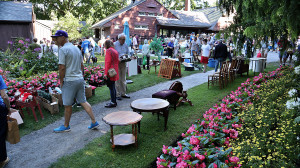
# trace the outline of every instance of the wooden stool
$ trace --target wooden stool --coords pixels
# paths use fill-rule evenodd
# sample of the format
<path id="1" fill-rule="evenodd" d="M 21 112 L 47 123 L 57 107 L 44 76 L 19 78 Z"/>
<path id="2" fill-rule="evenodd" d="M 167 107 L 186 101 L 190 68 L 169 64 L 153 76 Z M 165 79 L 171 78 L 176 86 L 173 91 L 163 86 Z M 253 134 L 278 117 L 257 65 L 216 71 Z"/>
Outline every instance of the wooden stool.
<path id="1" fill-rule="evenodd" d="M 28 115 L 30 115 L 29 108 L 31 108 L 33 115 L 37 123 L 38 121 L 35 111 L 35 107 L 38 107 L 40 114 L 43 120 L 44 118 L 44 117 L 39 104 L 38 103 L 35 96 L 34 95 L 32 101 L 28 102 L 17 101 L 16 104 L 19 110 L 22 117 L 24 118 L 24 115 L 22 109 L 24 107 L 28 108 L 27 109 Z"/>
<path id="2" fill-rule="evenodd" d="M 183 91 L 182 96 L 183 98 L 178 102 L 176 106 L 178 106 L 182 103 L 187 102 L 192 106 L 193 106 L 192 102 L 188 99 L 187 98 L 188 94 L 187 96 L 187 91 Z"/>

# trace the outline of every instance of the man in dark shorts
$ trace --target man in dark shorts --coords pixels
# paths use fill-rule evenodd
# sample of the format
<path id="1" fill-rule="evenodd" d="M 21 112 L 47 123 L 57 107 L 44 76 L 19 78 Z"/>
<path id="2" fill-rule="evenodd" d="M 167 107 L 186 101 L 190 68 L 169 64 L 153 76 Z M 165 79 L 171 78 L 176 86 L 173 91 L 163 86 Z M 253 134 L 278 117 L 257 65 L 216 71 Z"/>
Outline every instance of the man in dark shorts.
<path id="1" fill-rule="evenodd" d="M 66 132 L 71 130 L 69 124 L 72 112 L 72 105 L 75 98 L 77 102 L 81 105 L 88 114 L 91 119 L 91 125 L 87 128 L 92 129 L 96 129 L 99 125 L 95 118 L 90 104 L 86 101 L 85 92 L 85 82 L 83 76 L 84 71 L 83 60 L 81 56 L 81 52 L 78 48 L 68 41 L 68 35 L 66 31 L 58 30 L 52 38 L 58 46 L 62 46 L 59 50 L 59 69 L 60 85 L 62 90 L 62 94 L 63 104 L 65 108 L 65 123 L 59 127 L 53 130 L 56 132 Z"/>

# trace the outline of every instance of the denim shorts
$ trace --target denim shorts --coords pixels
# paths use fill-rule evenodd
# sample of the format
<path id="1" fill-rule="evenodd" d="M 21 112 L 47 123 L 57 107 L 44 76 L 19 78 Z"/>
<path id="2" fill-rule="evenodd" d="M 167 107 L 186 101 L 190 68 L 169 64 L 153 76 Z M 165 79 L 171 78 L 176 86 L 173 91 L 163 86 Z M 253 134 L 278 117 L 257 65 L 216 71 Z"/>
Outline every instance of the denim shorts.
<path id="1" fill-rule="evenodd" d="M 76 99 L 77 103 L 84 103 L 86 102 L 85 91 L 85 83 L 84 79 L 78 79 L 80 80 L 70 81 L 64 81 L 62 89 L 62 93 L 63 105 L 68 106 L 72 105 L 74 103 L 74 99 Z"/>
<path id="2" fill-rule="evenodd" d="M 279 51 L 279 56 L 280 60 L 282 58 L 287 58 L 287 54 L 288 53 Z"/>

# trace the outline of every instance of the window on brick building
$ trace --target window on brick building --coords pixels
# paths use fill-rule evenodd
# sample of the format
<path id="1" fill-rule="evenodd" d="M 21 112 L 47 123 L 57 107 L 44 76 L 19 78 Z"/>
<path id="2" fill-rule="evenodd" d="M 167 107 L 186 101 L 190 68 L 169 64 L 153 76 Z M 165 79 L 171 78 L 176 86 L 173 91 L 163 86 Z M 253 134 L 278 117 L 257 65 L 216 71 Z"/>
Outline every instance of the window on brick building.
<path id="1" fill-rule="evenodd" d="M 148 30 L 148 25 L 135 25 L 134 29 L 144 30 Z"/>
<path id="2" fill-rule="evenodd" d="M 148 13 L 148 16 L 153 17 L 155 17 L 155 13 Z"/>
<path id="3" fill-rule="evenodd" d="M 162 13 L 158 13 L 157 16 L 158 17 L 163 17 L 163 14 Z"/>
<path id="4" fill-rule="evenodd" d="M 114 29 L 120 29 L 120 26 L 119 28 L 120 24 L 115 24 Z"/>
<path id="5" fill-rule="evenodd" d="M 146 13 L 144 12 L 139 12 L 139 16 L 146 16 Z"/>

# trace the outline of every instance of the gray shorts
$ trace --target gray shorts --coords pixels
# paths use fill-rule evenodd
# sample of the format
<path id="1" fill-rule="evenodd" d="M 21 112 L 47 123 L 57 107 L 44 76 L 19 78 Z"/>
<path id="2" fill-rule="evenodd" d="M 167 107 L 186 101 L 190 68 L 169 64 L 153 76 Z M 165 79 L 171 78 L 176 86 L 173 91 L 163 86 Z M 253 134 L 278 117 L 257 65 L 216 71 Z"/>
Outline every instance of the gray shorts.
<path id="1" fill-rule="evenodd" d="M 76 99 L 77 103 L 84 103 L 86 102 L 85 91 L 85 83 L 84 79 L 78 79 L 80 80 L 70 81 L 64 81 L 62 89 L 62 95 L 63 105 L 68 106 L 72 105 L 74 103 L 74 99 Z"/>

